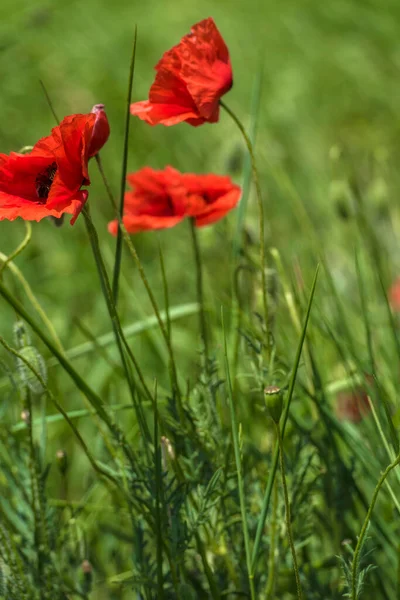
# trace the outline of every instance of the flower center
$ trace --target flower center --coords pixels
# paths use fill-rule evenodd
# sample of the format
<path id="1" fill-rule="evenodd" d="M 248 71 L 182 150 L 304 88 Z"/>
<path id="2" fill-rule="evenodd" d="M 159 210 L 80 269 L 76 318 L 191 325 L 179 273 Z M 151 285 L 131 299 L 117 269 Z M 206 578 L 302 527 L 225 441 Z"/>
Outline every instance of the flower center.
<path id="1" fill-rule="evenodd" d="M 57 165 L 55 161 L 46 168 L 46 169 L 39 173 L 35 180 L 36 193 L 39 199 L 43 204 L 48 197 L 50 190 L 52 184 L 57 170 Z"/>

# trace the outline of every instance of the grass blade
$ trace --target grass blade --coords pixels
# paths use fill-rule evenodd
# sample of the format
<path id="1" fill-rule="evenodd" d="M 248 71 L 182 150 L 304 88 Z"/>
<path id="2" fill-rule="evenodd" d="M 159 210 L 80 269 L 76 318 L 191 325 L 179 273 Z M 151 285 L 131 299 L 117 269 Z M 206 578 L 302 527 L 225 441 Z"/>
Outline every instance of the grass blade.
<path id="1" fill-rule="evenodd" d="M 264 497 L 262 508 L 257 527 L 251 562 L 252 573 L 254 573 L 256 567 L 259 549 L 270 502 L 271 494 L 278 465 L 279 455 L 279 445 L 276 443 L 275 448 Z M 315 275 L 310 295 L 305 319 L 297 350 L 294 364 L 290 380 L 286 403 L 281 420 L 281 432 L 283 438 L 295 385 L 297 373 L 308 324 L 315 292 L 319 269 L 318 264 Z"/>
<path id="2" fill-rule="evenodd" d="M 137 39 L 137 26 L 135 26 L 134 40 L 129 72 L 128 88 L 126 112 L 125 123 L 125 129 L 122 164 L 121 181 L 120 197 L 119 214 L 119 218 L 122 219 L 124 208 L 124 200 L 126 184 L 126 178 L 128 157 L 129 143 L 130 113 L 130 108 L 132 93 L 133 82 L 135 63 Z M 118 299 L 118 295 L 119 279 L 122 254 L 122 231 L 120 225 L 118 225 L 114 270 L 113 275 L 112 288 L 115 305 L 117 305 Z"/>

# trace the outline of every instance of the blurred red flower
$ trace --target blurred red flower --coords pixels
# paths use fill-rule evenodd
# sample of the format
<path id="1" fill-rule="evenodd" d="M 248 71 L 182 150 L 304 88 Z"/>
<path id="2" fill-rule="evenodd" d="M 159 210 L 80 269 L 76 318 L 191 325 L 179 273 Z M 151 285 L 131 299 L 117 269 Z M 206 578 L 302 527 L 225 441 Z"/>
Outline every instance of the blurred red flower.
<path id="1" fill-rule="evenodd" d="M 400 277 L 394 281 L 394 282 L 390 288 L 389 293 L 389 302 L 391 307 L 394 312 L 400 312 Z"/>
<path id="2" fill-rule="evenodd" d="M 165 53 L 155 68 L 157 72 L 155 80 L 150 89 L 149 100 L 131 104 L 131 113 L 152 125 L 161 124 L 168 126 L 185 121 L 194 126 L 200 125 L 206 122 L 217 122 L 219 118 L 219 100 L 233 86 L 232 71 L 228 49 L 212 18 L 208 18 L 194 25 L 188 35 L 184 36 L 178 44 Z"/>
<path id="3" fill-rule="evenodd" d="M 207 225 L 220 219 L 238 203 L 241 193 L 240 187 L 232 182 L 228 176 L 183 174 L 168 165 L 164 170 L 157 171 L 149 167 L 145 167 L 136 173 L 128 175 L 127 179 L 133 190 L 126 193 L 123 223 L 129 233 L 136 233 L 141 231 L 173 227 L 186 217 L 193 217 L 197 226 Z M 119 223 L 115 220 L 109 223 L 108 229 L 111 234 L 116 235 Z"/>
<path id="4" fill-rule="evenodd" d="M 135 233 L 146 230 L 159 229 L 172 227 L 181 221 L 186 215 L 186 193 L 181 183 L 181 176 L 179 172 L 171 167 L 167 167 L 162 171 L 158 171 L 149 167 L 145 167 L 139 171 L 127 176 L 127 180 L 133 190 L 125 193 L 125 206 L 123 220 L 124 225 L 129 233 Z M 116 235 L 118 230 L 118 220 L 109 223 L 108 229 L 111 234 Z"/>
<path id="5" fill-rule="evenodd" d="M 336 415 L 341 420 L 347 420 L 354 423 L 358 423 L 371 411 L 371 407 L 367 388 L 360 385 L 351 390 L 344 390 L 338 393 L 336 405 Z M 369 374 L 364 374 L 366 384 L 373 385 L 374 381 L 374 377 Z"/>
<path id="6" fill-rule="evenodd" d="M 241 194 L 241 188 L 237 185 L 233 184 L 231 180 L 228 176 L 220 176 L 212 174 L 201 175 L 193 174 L 182 174 L 182 182 L 188 194 L 188 216 L 194 217 L 196 226 L 199 227 L 207 225 L 219 220 L 227 213 L 236 206 L 239 201 Z"/>
<path id="7" fill-rule="evenodd" d="M 368 395 L 363 388 L 360 387 L 353 391 L 344 391 L 339 393 L 337 397 L 336 410 L 336 414 L 339 420 L 346 420 L 354 423 L 358 423 L 371 411 Z"/>
<path id="8" fill-rule="evenodd" d="M 71 225 L 75 222 L 88 196 L 88 192 L 80 187 L 90 185 L 88 170 L 88 160 L 97 154 L 108 138 L 110 129 L 103 105 L 96 105 L 90 114 L 78 114 L 65 117 L 58 127 L 53 128 L 50 135 L 38 141 L 30 152 L 24 154 L 12 152 L 10 155 L 0 154 L 0 220 L 13 220 L 20 217 L 26 220 L 40 220 L 45 217 L 51 216 L 60 218 L 63 213 L 73 214 Z"/>

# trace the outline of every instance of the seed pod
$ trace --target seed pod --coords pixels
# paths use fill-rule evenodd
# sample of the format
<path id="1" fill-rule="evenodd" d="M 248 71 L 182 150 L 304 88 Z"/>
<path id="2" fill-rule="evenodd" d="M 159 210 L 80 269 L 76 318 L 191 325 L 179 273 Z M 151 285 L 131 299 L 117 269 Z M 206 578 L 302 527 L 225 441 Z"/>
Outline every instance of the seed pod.
<path id="1" fill-rule="evenodd" d="M 59 470 L 62 476 L 66 474 L 68 467 L 68 459 L 67 454 L 64 450 L 60 449 L 56 452 L 56 458 Z"/>
<path id="2" fill-rule="evenodd" d="M 283 405 L 283 394 L 281 388 L 274 386 L 269 386 L 264 389 L 264 393 L 266 408 L 268 413 L 271 418 L 275 423 L 279 423 L 280 418 L 282 413 Z"/>
<path id="3" fill-rule="evenodd" d="M 81 563 L 82 581 L 82 590 L 85 595 L 88 595 L 90 592 L 92 587 L 93 573 L 93 569 L 91 563 L 86 559 Z"/>

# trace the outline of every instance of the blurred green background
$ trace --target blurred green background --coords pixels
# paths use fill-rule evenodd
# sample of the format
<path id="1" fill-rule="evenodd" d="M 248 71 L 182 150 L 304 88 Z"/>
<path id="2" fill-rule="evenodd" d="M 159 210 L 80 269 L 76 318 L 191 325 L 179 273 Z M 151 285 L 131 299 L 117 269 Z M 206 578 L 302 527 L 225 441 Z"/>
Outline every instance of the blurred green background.
<path id="1" fill-rule="evenodd" d="M 96 0 L 54 2 L 3 0 L 0 5 L 0 152 L 17 150 L 48 134 L 54 123 L 38 80 L 43 80 L 59 116 L 89 111 L 94 103 L 105 103 L 111 127 L 111 136 L 101 155 L 114 194 L 118 193 L 123 142 L 127 80 L 135 23 L 139 29 L 133 100 L 145 99 L 154 76 L 153 68 L 164 51 L 176 44 L 195 22 L 212 15 L 229 48 L 234 72 L 234 87 L 224 99 L 249 127 L 253 92 L 259 77 L 262 81 L 257 140 L 257 157 L 264 194 L 268 246 L 276 246 L 291 270 L 300 268 L 308 284 L 318 260 L 318 248 L 308 229 L 312 223 L 328 259 L 337 287 L 353 310 L 355 299 L 354 248 L 356 243 L 347 181 L 353 177 L 362 184 L 371 223 L 389 258 L 386 267 L 389 281 L 400 270 L 398 197 L 399 193 L 400 6 L 397 0 L 338 0 L 331 2 L 284 0 L 278 3 L 271 0 L 136 1 Z M 82 322 L 94 336 L 109 332 L 109 324 L 82 218 L 57 230 L 49 220 L 33 224 L 33 241 L 16 262 L 29 282 L 67 349 L 87 339 L 78 326 Z M 240 184 L 245 156 L 242 141 L 229 117 L 222 112 L 219 124 L 194 128 L 184 124 L 170 128 L 149 126 L 135 118 L 131 120 L 129 171 L 148 165 L 159 169 L 169 164 L 183 171 L 228 173 Z M 163 304 L 158 245 L 163 248 L 172 304 L 195 301 L 195 277 L 188 225 L 183 223 L 173 230 L 137 235 L 134 240 L 156 295 Z M 200 232 L 208 293 L 218 312 L 221 304 L 228 302 L 230 245 L 237 218 L 235 211 L 226 220 Z M 124 324 L 133 323 L 152 312 L 138 275 L 128 257 L 123 258 L 121 312 Z M 89 199 L 107 265 L 112 266 L 115 241 L 107 232 L 107 223 L 114 216 L 93 161 Z M 158 331 L 135 338 L 134 349 L 146 373 L 167 381 L 166 358 Z M 102 362 L 88 356 L 76 365 L 96 389 L 105 390 L 109 401 L 125 402 L 124 394 Z M 195 315 L 176 322 L 173 339 L 183 374 L 197 352 L 192 333 L 198 329 Z M 25 234 L 22 221 L 0 223 L 0 251 L 7 254 L 16 247 Z M 64 376 L 57 382 L 67 408 L 82 408 L 82 400 Z M 0 334 L 12 341 L 13 312 L 0 302 Z M 61 424 L 51 428 L 52 448 L 69 447 L 70 432 Z M 70 495 L 78 497 L 87 486 L 86 462 L 71 483 Z M 248 228 L 257 235 L 257 214 L 254 195 L 249 196 Z M 7 395 L 0 410 L 12 422 L 19 418 L 18 409 Z M 86 438 L 96 430 L 94 424 L 81 421 L 78 426 Z M 11 288 L 20 299 L 26 300 L 20 288 L 7 276 Z M 318 305 L 323 311 L 326 298 Z"/>

